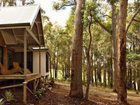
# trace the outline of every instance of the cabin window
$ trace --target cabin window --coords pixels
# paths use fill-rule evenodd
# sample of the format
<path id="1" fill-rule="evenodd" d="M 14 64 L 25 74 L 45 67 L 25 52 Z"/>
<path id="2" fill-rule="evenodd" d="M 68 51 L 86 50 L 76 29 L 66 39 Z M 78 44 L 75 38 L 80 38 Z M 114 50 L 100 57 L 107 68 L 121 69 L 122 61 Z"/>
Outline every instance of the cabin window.
<path id="1" fill-rule="evenodd" d="M 0 62 L 3 63 L 3 49 L 4 48 L 0 47 Z"/>
<path id="2" fill-rule="evenodd" d="M 15 54 L 13 60 L 14 61 L 19 63 L 21 68 L 24 68 L 24 53 L 22 52 L 15 52 Z M 27 67 L 32 73 L 33 69 L 32 71 L 33 67 L 33 53 L 32 52 L 28 52 L 27 55 Z"/>

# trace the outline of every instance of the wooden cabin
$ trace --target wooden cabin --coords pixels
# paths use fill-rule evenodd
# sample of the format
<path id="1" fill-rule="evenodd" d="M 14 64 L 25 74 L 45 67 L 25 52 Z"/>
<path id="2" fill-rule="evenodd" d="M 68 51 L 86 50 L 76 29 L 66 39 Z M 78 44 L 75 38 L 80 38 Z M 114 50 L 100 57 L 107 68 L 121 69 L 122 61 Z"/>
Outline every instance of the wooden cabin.
<path id="1" fill-rule="evenodd" d="M 44 39 L 41 16 L 40 6 L 38 5 L 30 5 L 28 6 L 7 7 L 1 7 L 0 10 L 0 63 L 2 67 L 0 68 L 0 80 L 22 80 L 24 81 L 20 84 L 16 84 L 12 86 L 0 87 L 0 89 L 7 88 L 9 88 L 19 86 L 23 86 L 23 100 L 26 104 L 27 100 L 27 85 L 30 81 L 34 81 L 34 87 L 37 87 L 37 82 L 35 82 L 43 76 L 45 76 L 48 74 L 49 66 L 49 58 L 48 49 L 45 48 Z M 22 74 L 20 71 L 20 73 L 16 71 L 12 72 L 14 65 L 15 61 L 18 65 L 17 69 L 18 68 L 22 69 Z"/>

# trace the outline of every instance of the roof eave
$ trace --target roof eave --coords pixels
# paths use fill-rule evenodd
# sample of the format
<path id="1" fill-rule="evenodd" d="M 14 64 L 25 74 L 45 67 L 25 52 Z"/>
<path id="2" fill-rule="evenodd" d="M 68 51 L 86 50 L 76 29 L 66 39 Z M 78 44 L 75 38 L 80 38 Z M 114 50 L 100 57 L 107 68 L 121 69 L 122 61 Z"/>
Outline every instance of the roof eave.
<path id="1" fill-rule="evenodd" d="M 0 24 L 0 29 L 5 29 L 18 28 L 25 28 L 30 27 L 30 23 L 16 23 L 12 24 Z"/>

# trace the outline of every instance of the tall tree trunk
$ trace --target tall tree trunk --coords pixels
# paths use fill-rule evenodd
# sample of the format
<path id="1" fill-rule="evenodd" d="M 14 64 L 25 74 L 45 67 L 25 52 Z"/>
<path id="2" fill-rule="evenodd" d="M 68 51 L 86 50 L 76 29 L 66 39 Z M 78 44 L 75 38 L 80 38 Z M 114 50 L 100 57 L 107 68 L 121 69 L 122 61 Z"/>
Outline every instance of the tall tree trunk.
<path id="1" fill-rule="evenodd" d="M 83 94 L 82 79 L 82 51 L 83 35 L 83 25 L 82 21 L 83 17 L 83 11 L 82 11 L 84 4 L 84 0 L 76 0 L 76 8 L 75 15 L 74 30 L 75 30 L 74 33 L 72 45 L 72 56 L 71 67 L 72 65 L 71 70 L 71 79 L 70 90 L 70 94 L 68 94 L 72 97 L 79 98 L 83 98 Z"/>
<path id="2" fill-rule="evenodd" d="M 87 100 L 89 95 L 89 91 L 91 78 L 91 46 L 92 38 L 91 29 L 92 19 L 92 15 L 90 12 L 91 20 L 88 21 L 90 21 L 89 24 L 88 30 L 89 32 L 89 38 L 90 36 L 88 47 L 86 51 L 87 65 L 87 85 L 86 89 L 85 98 Z"/>
<path id="3" fill-rule="evenodd" d="M 113 86 L 113 76 L 112 63 L 112 59 L 109 58 L 108 63 L 108 84 L 111 89 Z"/>
<path id="4" fill-rule="evenodd" d="M 112 82 L 113 76 L 112 72 L 113 74 L 112 69 L 112 59 L 110 57 L 108 60 L 108 72 L 107 70 L 108 74 L 108 85 L 111 89 L 112 88 L 112 84 L 113 80 Z"/>
<path id="5" fill-rule="evenodd" d="M 54 53 L 53 66 L 53 74 L 54 80 L 56 76 L 55 77 L 55 72 L 56 60 L 55 61 L 56 57 L 55 53 Z"/>
<path id="6" fill-rule="evenodd" d="M 71 58 L 70 60 L 71 57 L 69 52 L 68 56 L 68 60 L 67 63 L 68 61 L 68 66 L 67 70 L 68 74 L 67 75 L 69 79 L 70 77 L 70 64 Z M 70 49 L 70 48 L 69 47 L 69 49 Z"/>
<path id="7" fill-rule="evenodd" d="M 137 78 L 138 90 L 140 93 L 140 63 L 138 63 L 137 68 Z"/>
<path id="8" fill-rule="evenodd" d="M 110 71 L 109 66 L 107 62 L 107 70 L 108 78 L 107 76 L 108 81 L 107 79 L 108 83 L 107 85 L 109 86 L 110 82 L 110 75 L 109 71 L 110 73 L 109 69 Z"/>
<path id="9" fill-rule="evenodd" d="M 50 77 L 51 81 L 53 77 L 52 70 L 52 62 L 51 64 L 52 60 L 52 57 L 50 55 L 50 60 L 49 64 L 50 68 Z"/>
<path id="10" fill-rule="evenodd" d="M 117 83 L 118 81 L 117 85 L 118 89 L 117 88 L 118 98 L 118 102 L 124 104 L 128 103 L 127 102 L 127 95 L 126 82 L 127 84 L 126 75 L 126 70 L 127 72 L 126 67 L 126 24 L 127 10 L 128 0 L 121 0 L 120 2 L 120 6 L 119 19 L 117 31 L 117 51 L 118 49 L 117 54 Z"/>
<path id="11" fill-rule="evenodd" d="M 97 62 L 97 75 L 99 83 L 100 86 L 101 84 L 101 66 L 100 62 Z"/>
<path id="12" fill-rule="evenodd" d="M 113 76 L 112 63 L 112 59 L 110 59 L 110 86 L 112 89 L 113 85 Z"/>
<path id="13" fill-rule="evenodd" d="M 133 69 L 133 84 L 135 91 L 137 91 L 136 86 L 136 71 L 137 70 Z"/>
<path id="14" fill-rule="evenodd" d="M 65 64 L 66 66 L 65 62 L 63 65 L 62 63 L 62 76 L 66 81 L 65 74 Z"/>
<path id="15" fill-rule="evenodd" d="M 132 89 L 132 71 L 131 62 L 129 62 L 127 68 L 128 68 L 127 71 L 128 69 L 128 74 L 127 79 L 128 77 L 127 81 L 128 80 L 127 84 L 127 88 L 130 89 Z"/>
<path id="16" fill-rule="evenodd" d="M 113 77 L 113 81 L 114 79 L 113 84 L 113 91 L 116 92 L 117 90 L 116 91 L 117 83 L 116 85 L 117 81 L 116 82 L 117 74 L 117 63 L 116 60 L 117 60 L 116 56 L 117 58 L 116 53 L 117 53 L 116 48 L 116 7 L 114 2 L 111 6 L 112 8 L 112 63 Z"/>
<path id="17" fill-rule="evenodd" d="M 98 84 L 97 81 L 97 68 L 95 67 L 94 71 L 95 70 L 94 74 L 95 80 L 95 86 L 99 85 Z"/>
<path id="18" fill-rule="evenodd" d="M 89 91 L 90 83 L 91 79 L 91 75 L 90 71 L 91 73 L 91 68 L 90 55 L 89 50 L 90 52 L 90 48 L 89 47 L 87 52 L 86 50 L 87 60 L 87 84 L 86 88 L 85 99 L 87 100 L 88 99 Z"/>
<path id="19" fill-rule="evenodd" d="M 93 48 L 93 44 L 91 44 L 91 57 L 90 55 L 91 63 L 91 82 L 93 86 L 94 84 L 94 76 L 93 78 L 94 74 L 94 61 L 93 57 L 94 53 Z"/>
<path id="20" fill-rule="evenodd" d="M 104 87 L 106 87 L 106 63 L 104 61 L 104 74 L 103 75 Z"/>
<path id="21" fill-rule="evenodd" d="M 84 48 L 83 50 L 83 54 L 82 57 L 83 55 L 82 64 L 83 62 L 82 69 L 83 67 L 82 74 L 82 79 L 83 83 L 86 83 L 86 53 Z"/>
<path id="22" fill-rule="evenodd" d="M 55 79 L 57 79 L 58 75 L 58 55 L 56 56 L 55 69 Z"/>

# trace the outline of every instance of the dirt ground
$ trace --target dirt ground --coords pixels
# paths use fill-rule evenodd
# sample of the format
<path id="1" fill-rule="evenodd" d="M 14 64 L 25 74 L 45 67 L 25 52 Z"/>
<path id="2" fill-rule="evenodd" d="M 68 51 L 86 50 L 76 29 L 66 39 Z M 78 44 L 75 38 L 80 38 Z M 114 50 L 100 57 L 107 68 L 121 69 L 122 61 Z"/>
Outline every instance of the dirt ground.
<path id="1" fill-rule="evenodd" d="M 111 89 L 105 88 L 94 87 L 93 89 L 93 86 L 90 90 L 89 99 L 89 101 L 75 99 L 68 97 L 69 91 L 69 85 L 60 84 L 56 84 L 58 85 L 55 85 L 53 89 L 51 91 L 47 92 L 45 96 L 39 103 L 39 105 L 118 105 L 117 101 L 117 97 L 116 93 L 113 93 Z M 128 94 L 128 103 L 131 105 L 140 105 L 140 95 L 135 93 L 136 92 L 129 91 Z"/>
<path id="2" fill-rule="evenodd" d="M 47 90 L 45 94 L 43 95 L 41 99 L 37 100 L 31 95 L 28 96 L 28 103 L 27 105 L 118 105 L 117 101 L 117 97 L 116 93 L 113 93 L 111 89 L 106 88 L 94 87 L 90 88 L 89 101 L 85 101 L 84 99 L 76 99 L 68 97 L 69 93 L 69 85 L 67 84 L 56 83 L 52 89 L 51 90 Z M 140 105 L 140 95 L 135 93 L 136 92 L 130 91 L 128 93 L 128 103 L 131 105 Z M 16 99 L 18 99 L 19 100 L 13 103 L 7 104 L 4 105 L 25 105 L 21 101 L 22 98 L 18 96 L 22 96 L 20 90 L 16 89 L 16 91 L 18 95 L 16 95 Z M 0 92 L 1 94 L 2 92 L 2 91 Z"/>

